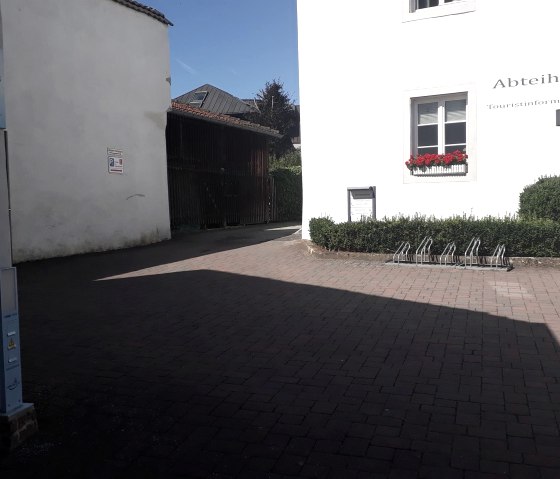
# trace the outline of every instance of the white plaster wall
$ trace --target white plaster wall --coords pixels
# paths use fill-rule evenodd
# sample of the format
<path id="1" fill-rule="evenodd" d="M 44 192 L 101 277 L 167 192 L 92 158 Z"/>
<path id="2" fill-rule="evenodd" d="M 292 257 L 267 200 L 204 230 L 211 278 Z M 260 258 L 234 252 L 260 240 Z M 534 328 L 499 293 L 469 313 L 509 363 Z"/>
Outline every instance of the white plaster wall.
<path id="1" fill-rule="evenodd" d="M 4 83 L 3 60 L 2 29 L 2 12 L 0 7 L 0 268 L 12 266 L 11 257 L 10 224 L 9 226 L 9 207 L 8 184 L 6 159 L 5 148 L 4 111 Z"/>
<path id="2" fill-rule="evenodd" d="M 9 212 L 8 189 L 6 170 L 6 159 L 4 145 L 4 131 L 0 129 L 0 268 L 12 266 L 11 257 L 10 229 L 9 224 Z"/>
<path id="3" fill-rule="evenodd" d="M 167 189 L 165 131 L 166 111 L 170 103 L 168 33 L 165 25 L 143 14 L 108 0 L 0 0 L 3 21 L 6 116 L 9 146 L 14 262 L 33 259 L 117 248 L 162 240 L 170 236 Z M 108 174 L 107 147 L 124 151 L 124 175 Z"/>
<path id="4" fill-rule="evenodd" d="M 560 128 L 555 126 L 555 111 L 560 108 L 560 83 L 501 89 L 494 87 L 498 79 L 540 77 L 549 73 L 560 76 L 560 59 L 555 52 L 560 3 L 555 0 L 539 0 L 528 3 L 503 0 L 477 1 L 474 12 L 403 23 L 403 0 L 387 2 L 322 0 L 298 0 L 301 119 L 304 198 L 303 214 L 304 236 L 308 237 L 307 224 L 311 217 L 329 216 L 338 222 L 347 220 L 347 186 L 377 186 L 377 217 L 420 214 L 441 217 L 466 214 L 478 216 L 515 214 L 521 189 L 542 175 L 560 174 Z M 404 164 L 410 153 L 410 98 L 435 93 L 469 92 L 469 174 L 464 178 L 411 178 Z M 536 100 L 549 102 L 543 105 L 491 110 L 488 104 L 518 103 Z"/>

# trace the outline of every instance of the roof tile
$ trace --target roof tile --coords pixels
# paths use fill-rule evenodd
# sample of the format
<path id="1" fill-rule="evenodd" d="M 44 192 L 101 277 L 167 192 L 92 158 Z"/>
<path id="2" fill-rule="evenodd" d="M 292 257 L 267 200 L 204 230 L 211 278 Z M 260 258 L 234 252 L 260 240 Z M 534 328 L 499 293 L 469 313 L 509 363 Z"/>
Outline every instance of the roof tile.
<path id="1" fill-rule="evenodd" d="M 188 117 L 200 119 L 213 123 L 222 124 L 233 127 L 262 134 L 276 138 L 281 138 L 280 133 L 276 130 L 234 117 L 228 115 L 215 113 L 203 110 L 202 109 L 185 104 L 176 102 L 173 101 L 170 111 L 176 113 L 181 114 Z"/>
<path id="2" fill-rule="evenodd" d="M 142 4 L 134 0 L 112 0 L 115 2 L 127 7 L 143 13 L 157 20 L 166 25 L 173 26 L 173 24 L 166 18 L 164 14 L 157 10 L 151 7 Z"/>

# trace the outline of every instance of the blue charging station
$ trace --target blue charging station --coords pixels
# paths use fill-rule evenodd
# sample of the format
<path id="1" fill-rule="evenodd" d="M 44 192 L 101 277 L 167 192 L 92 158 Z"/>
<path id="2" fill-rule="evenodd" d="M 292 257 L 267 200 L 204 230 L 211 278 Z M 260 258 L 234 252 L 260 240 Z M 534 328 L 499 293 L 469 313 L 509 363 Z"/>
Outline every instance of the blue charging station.
<path id="1" fill-rule="evenodd" d="M 21 362 L 19 324 L 19 316 L 17 296 L 17 273 L 14 267 L 0 268 L 0 304 L 2 343 L 2 356 L 0 360 L 0 384 L 4 387 L 0 387 L 0 414 L 9 414 L 22 407 L 23 402 L 22 397 Z"/>
<path id="2" fill-rule="evenodd" d="M 0 360 L 0 449 L 9 451 L 14 449 L 37 431 L 38 427 L 35 410 L 33 404 L 23 402 L 22 391 L 21 356 L 17 283 L 17 275 L 15 266 L 14 267 L 0 268 L 0 313 L 1 317 L 0 330 L 2 337 Z"/>

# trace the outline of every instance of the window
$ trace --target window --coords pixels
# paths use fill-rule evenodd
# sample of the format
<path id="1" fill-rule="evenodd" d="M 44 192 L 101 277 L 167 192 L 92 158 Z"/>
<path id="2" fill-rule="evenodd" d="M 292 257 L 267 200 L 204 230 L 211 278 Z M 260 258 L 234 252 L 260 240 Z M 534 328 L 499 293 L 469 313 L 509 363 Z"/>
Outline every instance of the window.
<path id="1" fill-rule="evenodd" d="M 455 94 L 445 96 L 418 98 L 413 101 L 412 122 L 412 155 L 422 155 L 427 153 L 438 154 L 450 153 L 458 150 L 462 152 L 467 151 L 467 94 Z"/>
<path id="2" fill-rule="evenodd" d="M 189 104 L 197 107 L 201 107 L 208 93 L 207 91 L 196 91 L 194 94 L 193 98 L 189 101 Z"/>
<path id="3" fill-rule="evenodd" d="M 416 0 L 412 3 L 414 3 L 413 7 L 413 11 L 415 10 L 443 5 L 445 3 L 450 3 L 454 1 L 455 0 Z"/>
<path id="4" fill-rule="evenodd" d="M 472 83 L 458 83 L 445 87 L 439 86 L 403 91 L 402 101 L 403 115 L 403 151 L 402 160 L 403 183 L 408 184 L 422 184 L 477 181 L 477 116 L 476 112 L 477 98 L 476 84 Z"/>
<path id="5" fill-rule="evenodd" d="M 400 0 L 404 3 L 402 5 L 403 13 L 403 22 L 406 22 L 444 16 L 460 14 L 475 11 L 476 7 L 476 0 Z"/>

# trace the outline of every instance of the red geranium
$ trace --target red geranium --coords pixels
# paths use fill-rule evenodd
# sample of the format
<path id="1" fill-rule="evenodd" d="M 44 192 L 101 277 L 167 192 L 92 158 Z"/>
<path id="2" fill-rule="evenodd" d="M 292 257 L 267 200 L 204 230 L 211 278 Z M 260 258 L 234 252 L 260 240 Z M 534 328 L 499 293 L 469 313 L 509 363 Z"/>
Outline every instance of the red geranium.
<path id="1" fill-rule="evenodd" d="M 442 165 L 447 166 L 457 164 L 465 164 L 468 157 L 467 154 L 458 150 L 452 151 L 454 152 L 443 154 L 434 154 L 428 153 L 416 156 L 412 155 L 410 157 L 404 164 L 411 170 L 418 168 L 428 167 L 434 165 Z"/>

